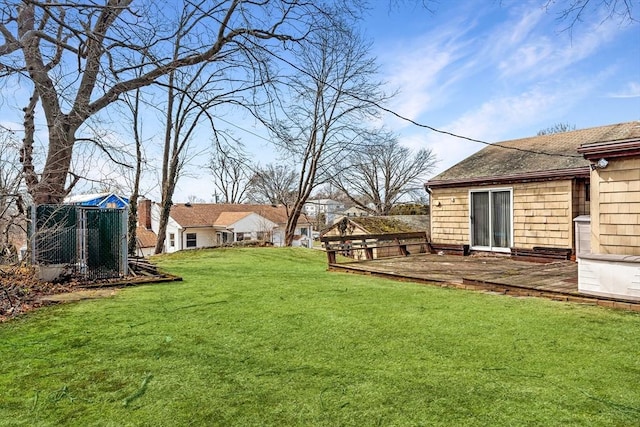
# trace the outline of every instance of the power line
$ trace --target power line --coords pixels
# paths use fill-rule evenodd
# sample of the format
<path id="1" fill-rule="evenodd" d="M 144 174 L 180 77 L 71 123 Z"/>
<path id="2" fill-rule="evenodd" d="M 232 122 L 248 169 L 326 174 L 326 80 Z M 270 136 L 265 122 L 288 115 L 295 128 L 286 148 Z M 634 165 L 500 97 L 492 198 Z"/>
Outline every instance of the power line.
<path id="1" fill-rule="evenodd" d="M 460 139 L 482 144 L 488 146 L 493 146 L 499 148 L 554 157 L 573 158 L 582 158 L 583 156 L 576 154 L 576 155 L 557 153 L 550 153 L 542 151 L 526 149 L 517 147 L 505 146 L 492 143 L 478 139 L 458 134 L 433 127 L 416 121 L 379 104 L 377 101 L 367 100 L 356 95 L 345 92 L 350 96 L 358 101 L 367 103 L 402 120 L 412 124 L 418 127 L 424 128 L 434 132 Z M 311 78 L 318 83 L 325 85 L 339 92 L 344 92 L 327 82 L 320 80 L 315 76 L 281 56 L 267 49 L 245 36 L 246 40 L 267 53 L 272 56 Z"/>
<path id="2" fill-rule="evenodd" d="M 239 129 L 254 136 L 267 142 L 273 142 L 269 139 L 265 137 L 247 129 L 240 126 L 234 123 L 220 117 L 217 117 L 216 119 L 226 123 Z"/>

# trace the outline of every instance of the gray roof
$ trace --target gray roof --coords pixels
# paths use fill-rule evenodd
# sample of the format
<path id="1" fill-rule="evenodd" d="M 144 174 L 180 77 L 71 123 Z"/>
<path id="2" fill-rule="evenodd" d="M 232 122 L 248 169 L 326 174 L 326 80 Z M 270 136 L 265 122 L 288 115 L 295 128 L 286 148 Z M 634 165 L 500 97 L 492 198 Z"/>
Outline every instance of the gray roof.
<path id="1" fill-rule="evenodd" d="M 629 122 L 573 131 L 512 140 L 496 143 L 486 147 L 433 178 L 428 184 L 446 181 L 476 180 L 485 178 L 538 174 L 551 171 L 558 172 L 575 170 L 588 167 L 590 163 L 577 150 L 583 144 L 598 142 L 624 140 L 640 136 L 640 122 Z"/>

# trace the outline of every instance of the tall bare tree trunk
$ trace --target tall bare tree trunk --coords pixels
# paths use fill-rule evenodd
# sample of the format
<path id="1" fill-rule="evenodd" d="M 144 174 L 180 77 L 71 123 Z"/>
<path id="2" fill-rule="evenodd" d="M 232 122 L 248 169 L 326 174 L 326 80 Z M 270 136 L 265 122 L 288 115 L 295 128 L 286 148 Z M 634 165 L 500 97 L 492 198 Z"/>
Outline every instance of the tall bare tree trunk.
<path id="1" fill-rule="evenodd" d="M 156 254 L 163 253 L 166 236 L 167 226 L 170 215 L 171 208 L 173 204 L 172 199 L 175 188 L 175 174 L 171 173 L 174 177 L 173 179 L 169 179 L 162 183 L 162 199 L 160 206 L 159 228 L 156 245 L 154 252 Z M 170 170 L 175 170 L 172 166 Z"/>
<path id="2" fill-rule="evenodd" d="M 304 205 L 312 192 L 318 185 L 327 182 L 329 176 L 334 173 L 333 167 L 349 152 L 356 150 L 363 133 L 363 127 L 374 114 L 370 102 L 379 102 L 386 97 L 380 90 L 380 84 L 372 80 L 376 70 L 375 63 L 369 55 L 369 47 L 352 29 L 351 22 L 346 20 L 341 22 L 332 21 L 326 30 L 311 34 L 309 44 L 299 46 L 295 56 L 300 62 L 298 70 L 306 70 L 296 74 L 286 81 L 291 92 L 297 94 L 293 101 L 289 101 L 283 109 L 272 112 L 271 121 L 267 125 L 273 136 L 274 143 L 290 155 L 299 168 L 297 187 L 288 217 L 285 233 L 285 244 L 290 246 Z"/>
<path id="3" fill-rule="evenodd" d="M 293 239 L 295 235 L 295 231 L 297 224 L 302 212 L 303 204 L 300 203 L 301 200 L 295 203 L 288 216 L 286 225 L 285 230 L 285 246 L 292 246 L 293 242 Z M 307 198 L 303 199 L 306 201 Z"/>
<path id="4" fill-rule="evenodd" d="M 67 179 L 70 168 L 75 140 L 75 126 L 71 126 L 67 123 L 49 127 L 49 147 L 48 154 L 42 174 L 38 183 L 31 186 L 28 190 L 32 194 L 35 204 L 57 204 L 62 202 L 64 198 L 69 193 L 71 186 L 67 187 Z M 62 116 L 58 120 L 67 122 L 66 117 Z"/>
<path id="5" fill-rule="evenodd" d="M 169 79 L 167 93 L 167 105 L 163 154 L 161 192 L 159 227 L 156 244 L 154 251 L 155 254 L 163 253 L 166 236 L 166 230 L 170 214 L 170 210 L 173 203 L 172 201 L 175 176 L 172 172 L 172 166 L 173 162 L 170 163 L 171 156 L 172 134 L 174 126 L 173 121 L 174 91 L 175 75 L 175 71 L 168 74 Z M 173 141 L 174 145 L 178 142 Z M 176 50 L 178 45 L 176 43 Z"/>
<path id="6" fill-rule="evenodd" d="M 140 91 L 136 90 L 133 104 L 131 108 L 133 116 L 132 121 L 133 127 L 134 139 L 136 146 L 136 163 L 134 180 L 132 193 L 129 200 L 128 236 L 128 253 L 132 256 L 136 256 L 137 242 L 138 199 L 142 167 L 142 143 L 140 134 L 138 128 L 140 97 Z"/>

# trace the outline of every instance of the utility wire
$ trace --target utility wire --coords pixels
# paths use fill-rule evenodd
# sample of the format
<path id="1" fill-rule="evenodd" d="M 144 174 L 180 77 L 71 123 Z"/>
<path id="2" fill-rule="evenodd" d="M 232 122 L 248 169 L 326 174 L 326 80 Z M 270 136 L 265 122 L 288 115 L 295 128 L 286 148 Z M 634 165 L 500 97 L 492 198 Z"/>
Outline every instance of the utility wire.
<path id="1" fill-rule="evenodd" d="M 424 128 L 434 132 L 450 136 L 456 138 L 499 148 L 554 157 L 573 158 L 582 158 L 583 156 L 576 154 L 576 155 L 557 153 L 550 153 L 542 151 L 527 149 L 496 144 L 451 132 L 436 128 L 416 121 L 379 104 L 375 101 L 364 99 L 356 95 L 345 92 L 347 94 L 353 98 L 361 102 L 367 103 L 402 120 L 412 124 L 418 127 Z M 249 38 L 245 34 L 244 38 L 250 43 L 266 52 L 272 56 L 311 78 L 318 83 L 325 85 L 339 92 L 343 92 L 331 84 L 318 78 L 285 58 L 265 48 Z"/>
<path id="2" fill-rule="evenodd" d="M 261 135 L 247 129 L 227 120 L 220 117 L 216 117 L 216 120 L 219 120 L 237 128 L 245 132 L 254 136 L 267 142 L 272 142 L 271 140 Z"/>

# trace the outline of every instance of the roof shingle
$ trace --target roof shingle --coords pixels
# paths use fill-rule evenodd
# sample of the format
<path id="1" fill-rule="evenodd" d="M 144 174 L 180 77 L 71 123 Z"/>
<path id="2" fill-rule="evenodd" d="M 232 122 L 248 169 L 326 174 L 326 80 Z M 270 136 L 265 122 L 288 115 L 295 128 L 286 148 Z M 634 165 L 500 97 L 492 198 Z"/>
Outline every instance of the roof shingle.
<path id="1" fill-rule="evenodd" d="M 628 122 L 573 131 L 512 140 L 496 143 L 486 147 L 433 178 L 430 182 L 509 176 L 554 171 L 571 170 L 590 166 L 590 162 L 577 152 L 580 145 L 596 142 L 625 140 L 640 137 L 640 122 Z"/>
<path id="2" fill-rule="evenodd" d="M 136 237 L 138 241 L 139 247 L 144 248 L 155 247 L 157 239 L 156 233 L 141 226 L 136 227 Z"/>
<path id="3" fill-rule="evenodd" d="M 190 227 L 222 225 L 228 221 L 235 219 L 232 223 L 242 218 L 250 213 L 255 213 L 277 224 L 284 224 L 287 220 L 287 214 L 284 206 L 280 206 L 253 204 L 220 204 L 195 203 L 191 204 L 176 204 L 171 207 L 171 218 L 177 222 L 181 227 Z M 299 224 L 307 223 L 304 217 L 300 217 Z"/>

